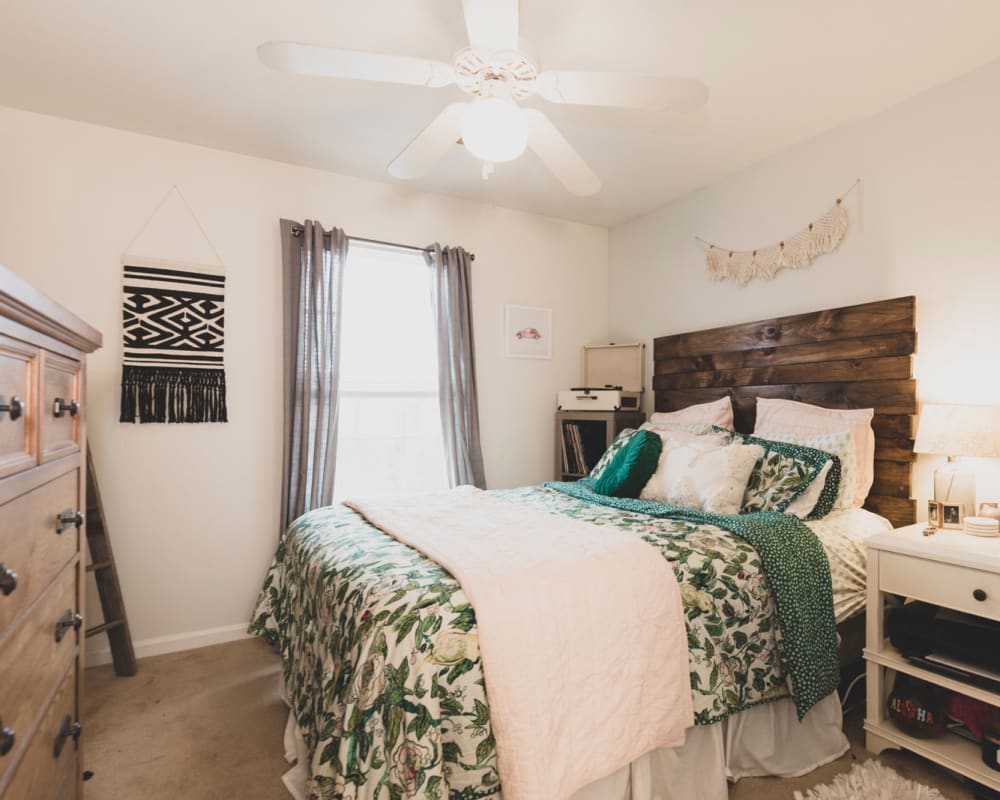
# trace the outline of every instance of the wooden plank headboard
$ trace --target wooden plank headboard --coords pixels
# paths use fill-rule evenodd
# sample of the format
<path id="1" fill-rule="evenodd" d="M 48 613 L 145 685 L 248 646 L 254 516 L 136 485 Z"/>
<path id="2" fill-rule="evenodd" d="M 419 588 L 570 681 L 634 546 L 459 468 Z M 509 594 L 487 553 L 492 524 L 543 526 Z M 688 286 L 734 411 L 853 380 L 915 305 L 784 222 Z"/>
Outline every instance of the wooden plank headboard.
<path id="1" fill-rule="evenodd" d="M 913 415 L 916 411 L 916 383 L 912 376 L 912 356 L 915 350 L 915 300 L 913 296 L 656 338 L 654 342 L 654 372 L 655 410 L 670 411 L 729 395 L 733 401 L 736 430 L 753 432 L 757 397 L 784 398 L 832 408 L 875 408 L 873 427 L 876 436 L 875 479 L 865 507 L 888 518 L 897 527 L 915 522 L 915 502 L 911 497 L 911 468 L 913 460 Z"/>

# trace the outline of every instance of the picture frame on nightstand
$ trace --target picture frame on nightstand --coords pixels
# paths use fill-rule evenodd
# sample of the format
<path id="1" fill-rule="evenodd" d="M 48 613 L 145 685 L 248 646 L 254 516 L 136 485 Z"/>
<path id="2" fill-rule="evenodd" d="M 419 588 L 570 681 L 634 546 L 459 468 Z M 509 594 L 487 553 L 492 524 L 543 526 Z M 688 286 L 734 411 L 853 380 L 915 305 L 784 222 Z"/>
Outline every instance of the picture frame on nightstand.
<path id="1" fill-rule="evenodd" d="M 978 516 L 1000 520 L 1000 503 L 996 502 L 980 502 L 978 509 Z"/>
<path id="2" fill-rule="evenodd" d="M 928 527 L 940 528 L 942 525 L 941 510 L 941 504 L 933 500 L 928 500 Z"/>
<path id="3" fill-rule="evenodd" d="M 941 503 L 941 527 L 949 529 L 962 529 L 965 517 L 965 504 L 955 504 Z"/>

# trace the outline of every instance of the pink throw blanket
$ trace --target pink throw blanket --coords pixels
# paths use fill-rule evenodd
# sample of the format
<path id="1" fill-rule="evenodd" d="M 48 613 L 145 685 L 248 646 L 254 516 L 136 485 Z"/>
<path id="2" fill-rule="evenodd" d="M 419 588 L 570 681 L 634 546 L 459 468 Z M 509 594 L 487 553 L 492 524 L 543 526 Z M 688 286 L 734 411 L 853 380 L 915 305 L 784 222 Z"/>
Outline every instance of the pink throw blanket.
<path id="1" fill-rule="evenodd" d="M 469 486 L 442 493 L 344 502 L 373 525 L 441 565 L 459 581 L 474 608 L 504 800 L 559 800 L 656 748 L 682 745 L 693 718 L 686 631 L 679 591 L 671 566 L 655 548 L 626 532 L 512 504 Z"/>

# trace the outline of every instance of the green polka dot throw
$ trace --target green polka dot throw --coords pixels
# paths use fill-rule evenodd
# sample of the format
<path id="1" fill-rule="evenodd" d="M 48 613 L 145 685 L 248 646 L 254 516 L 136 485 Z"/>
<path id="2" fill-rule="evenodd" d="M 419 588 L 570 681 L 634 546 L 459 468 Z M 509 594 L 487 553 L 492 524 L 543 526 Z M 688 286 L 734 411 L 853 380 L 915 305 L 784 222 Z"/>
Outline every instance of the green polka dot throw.
<path id="1" fill-rule="evenodd" d="M 791 515 L 769 512 L 734 515 L 721 515 L 650 501 L 601 495 L 594 491 L 592 479 L 583 479 L 573 483 L 549 482 L 545 486 L 581 500 L 651 516 L 716 526 L 743 539 L 757 551 L 773 596 L 781 632 L 779 653 L 790 677 L 793 698 L 799 720 L 815 705 L 838 687 L 840 674 L 831 577 L 828 559 L 818 539 L 806 525 Z"/>

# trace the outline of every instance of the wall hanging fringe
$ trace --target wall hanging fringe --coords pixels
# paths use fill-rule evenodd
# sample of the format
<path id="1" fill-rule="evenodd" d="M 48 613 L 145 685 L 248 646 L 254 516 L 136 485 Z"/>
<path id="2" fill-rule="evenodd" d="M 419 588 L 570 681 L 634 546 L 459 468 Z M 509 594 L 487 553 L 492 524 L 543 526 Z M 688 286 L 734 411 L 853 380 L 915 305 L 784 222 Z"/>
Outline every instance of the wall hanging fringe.
<path id="1" fill-rule="evenodd" d="M 848 194 L 862 183 L 860 177 L 850 188 L 839 197 L 828 211 L 796 233 L 775 244 L 750 250 L 737 250 L 718 246 L 696 236 L 696 240 L 707 246 L 706 266 L 712 280 L 732 279 L 742 286 L 754 278 L 773 279 L 782 268 L 797 268 L 808 266 L 818 257 L 836 250 L 846 234 L 849 224 L 848 213 L 843 201 Z"/>

